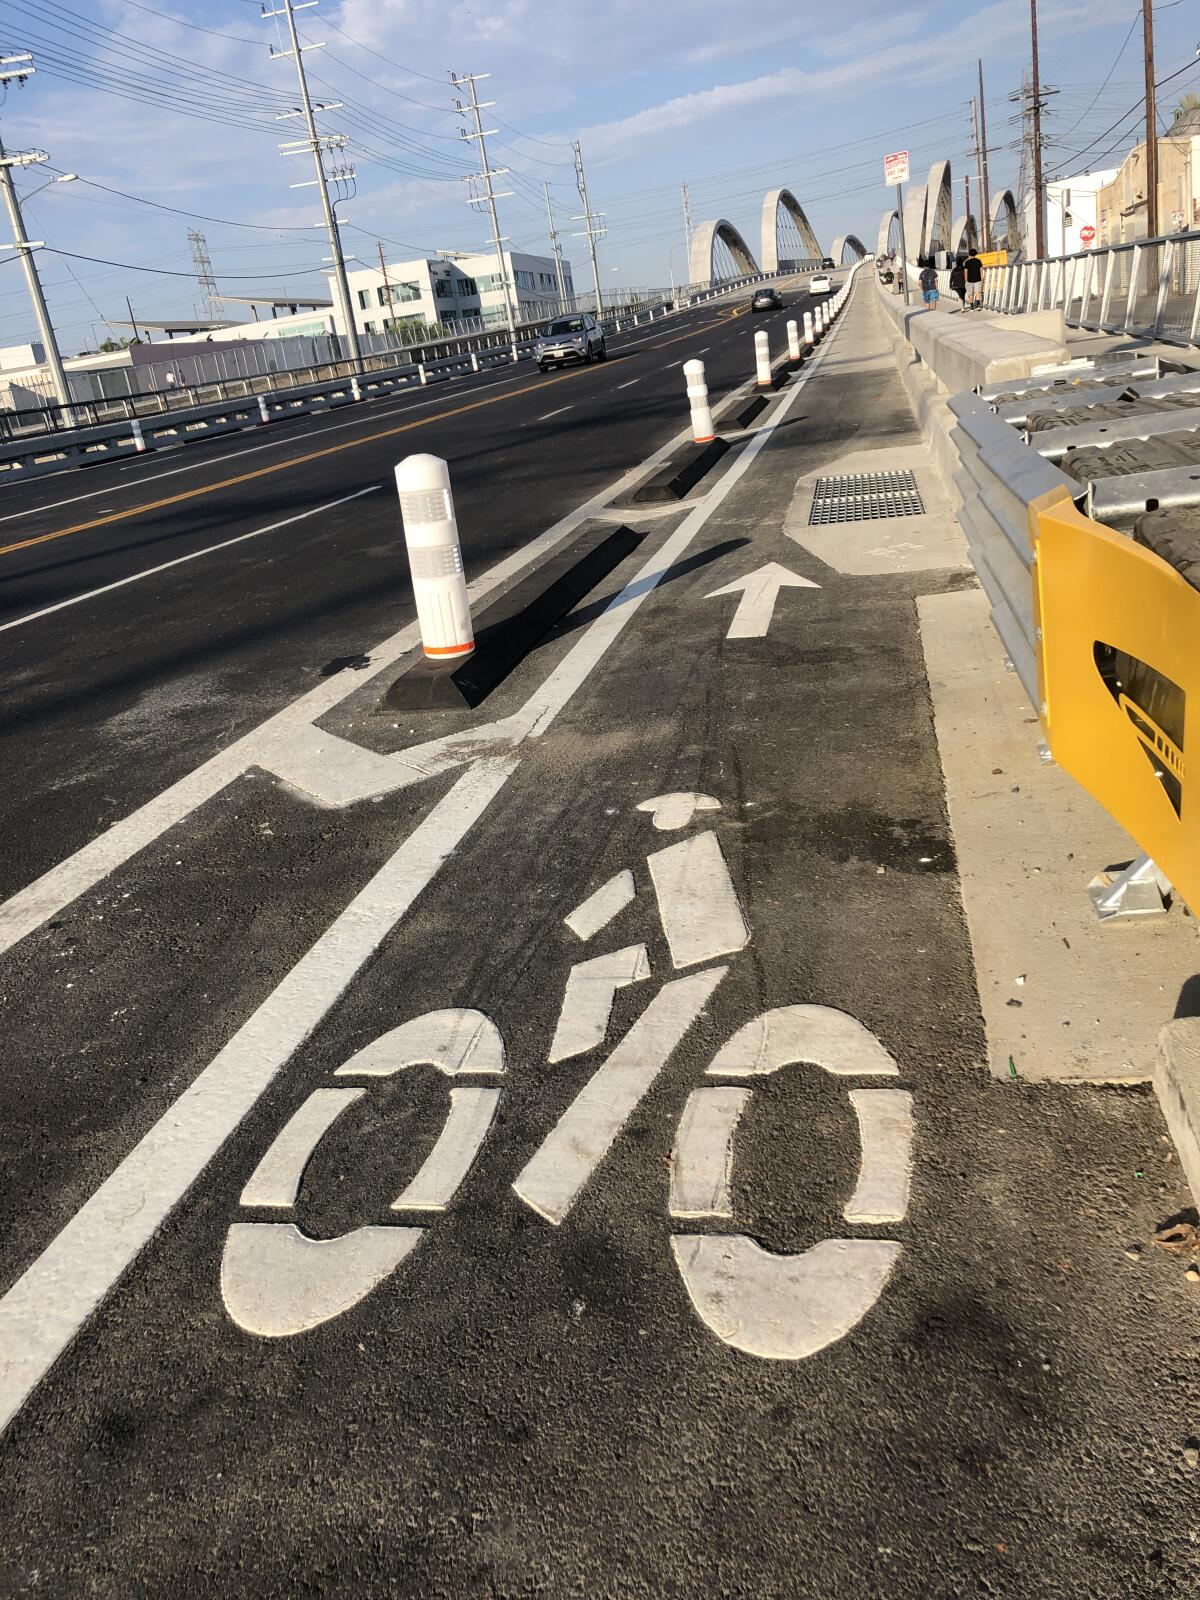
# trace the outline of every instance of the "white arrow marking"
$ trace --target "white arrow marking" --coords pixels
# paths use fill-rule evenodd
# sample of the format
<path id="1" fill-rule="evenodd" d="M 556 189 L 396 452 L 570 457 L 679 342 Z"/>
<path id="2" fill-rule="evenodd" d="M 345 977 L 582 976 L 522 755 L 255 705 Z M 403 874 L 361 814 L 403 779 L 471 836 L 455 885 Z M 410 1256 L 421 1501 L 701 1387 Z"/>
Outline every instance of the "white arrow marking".
<path id="1" fill-rule="evenodd" d="M 749 574 L 709 594 L 705 598 L 714 598 L 742 591 L 743 595 L 727 633 L 726 638 L 749 638 L 766 636 L 770 625 L 779 591 L 782 587 L 820 588 L 817 584 L 771 561 Z"/>

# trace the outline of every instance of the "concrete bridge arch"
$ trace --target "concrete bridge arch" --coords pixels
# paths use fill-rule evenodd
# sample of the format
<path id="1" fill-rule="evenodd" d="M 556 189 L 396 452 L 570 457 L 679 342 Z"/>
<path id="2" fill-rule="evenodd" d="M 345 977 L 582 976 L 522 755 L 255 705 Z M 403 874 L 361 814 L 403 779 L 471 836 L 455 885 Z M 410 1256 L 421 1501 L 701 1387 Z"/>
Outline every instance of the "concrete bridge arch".
<path id="1" fill-rule="evenodd" d="M 695 286 L 712 287 L 724 278 L 718 271 L 721 247 L 729 254 L 735 268 L 734 276 L 758 276 L 759 268 L 739 231 L 725 219 L 710 219 L 699 224 L 693 234 L 689 264 L 689 280 Z"/>
<path id="2" fill-rule="evenodd" d="M 780 270 L 780 256 L 778 240 L 778 230 L 781 217 L 789 218 L 795 226 L 808 259 L 819 262 L 824 253 L 802 208 L 789 189 L 781 187 L 768 191 L 764 198 L 762 210 L 760 257 L 764 273 L 774 273 Z"/>

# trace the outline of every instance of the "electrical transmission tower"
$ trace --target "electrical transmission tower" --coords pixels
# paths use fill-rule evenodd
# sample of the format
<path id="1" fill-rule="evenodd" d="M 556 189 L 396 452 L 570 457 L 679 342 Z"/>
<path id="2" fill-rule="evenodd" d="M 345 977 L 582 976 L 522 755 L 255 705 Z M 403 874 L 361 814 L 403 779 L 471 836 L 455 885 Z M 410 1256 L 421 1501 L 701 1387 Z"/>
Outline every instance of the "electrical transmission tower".
<path id="1" fill-rule="evenodd" d="M 687 259 L 689 263 L 694 227 L 688 182 L 683 182 L 681 186 L 682 205 Z M 690 273 L 690 266 L 684 269 Z"/>
<path id="2" fill-rule="evenodd" d="M 189 229 L 187 234 L 199 284 L 203 292 L 204 315 L 207 320 L 214 321 L 218 318 L 217 296 L 218 288 L 208 250 L 205 233 L 197 229 Z"/>
<path id="3" fill-rule="evenodd" d="M 503 249 L 506 237 L 501 235 L 496 200 L 511 196 L 512 191 L 495 191 L 493 179 L 508 174 L 510 168 L 490 168 L 485 139 L 497 133 L 499 129 L 483 130 L 480 112 L 493 107 L 495 102 L 478 102 L 476 84 L 491 74 L 457 75 L 450 73 L 450 82 L 456 88 L 468 87 L 471 96 L 469 106 L 455 100 L 454 111 L 465 118 L 470 113 L 475 129 L 459 128 L 460 136 L 466 140 L 475 139 L 478 144 L 480 167 L 479 173 L 465 176 L 469 186 L 469 204 L 486 207 L 492 227 L 492 238 L 504 301 L 506 320 L 515 361 L 516 345 L 514 295 L 509 273 L 509 265 Z"/>

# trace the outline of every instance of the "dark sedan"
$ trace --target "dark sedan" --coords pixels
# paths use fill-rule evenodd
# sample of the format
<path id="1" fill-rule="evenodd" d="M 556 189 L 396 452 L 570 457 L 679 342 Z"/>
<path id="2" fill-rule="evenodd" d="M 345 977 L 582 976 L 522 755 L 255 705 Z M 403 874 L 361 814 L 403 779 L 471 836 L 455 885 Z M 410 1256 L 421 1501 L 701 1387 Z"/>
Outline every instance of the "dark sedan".
<path id="1" fill-rule="evenodd" d="M 754 293 L 751 303 L 751 310 L 755 312 L 783 309 L 783 300 L 779 293 L 772 288 L 761 288 Z"/>

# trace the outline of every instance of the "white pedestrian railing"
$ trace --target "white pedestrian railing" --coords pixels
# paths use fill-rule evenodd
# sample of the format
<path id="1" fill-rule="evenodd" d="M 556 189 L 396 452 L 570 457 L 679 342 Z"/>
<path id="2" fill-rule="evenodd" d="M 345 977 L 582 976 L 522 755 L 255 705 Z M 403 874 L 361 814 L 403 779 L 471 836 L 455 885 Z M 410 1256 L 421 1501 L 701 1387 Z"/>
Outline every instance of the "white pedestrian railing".
<path id="1" fill-rule="evenodd" d="M 1200 229 L 1086 251 L 1071 255 L 985 268 L 985 307 L 1008 314 L 1061 308 L 1068 325 L 1092 331 L 1152 337 L 1176 344 L 1200 344 Z"/>

